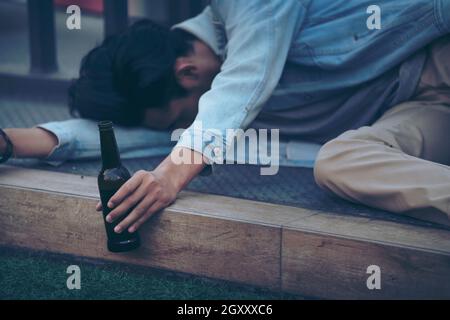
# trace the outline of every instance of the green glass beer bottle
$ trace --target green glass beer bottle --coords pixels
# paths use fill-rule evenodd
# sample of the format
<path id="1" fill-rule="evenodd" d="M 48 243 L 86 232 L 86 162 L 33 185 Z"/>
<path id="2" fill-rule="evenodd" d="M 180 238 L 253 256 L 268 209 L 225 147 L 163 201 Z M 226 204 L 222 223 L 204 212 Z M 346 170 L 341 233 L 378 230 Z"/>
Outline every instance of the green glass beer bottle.
<path id="1" fill-rule="evenodd" d="M 103 121 L 98 124 L 100 135 L 101 152 L 102 162 L 102 168 L 98 176 L 98 186 L 103 209 L 103 217 L 106 229 L 108 250 L 112 252 L 126 252 L 140 247 L 140 238 L 138 232 L 130 233 L 126 230 L 119 234 L 114 232 L 114 228 L 130 213 L 132 209 L 128 212 L 111 223 L 106 221 L 106 216 L 112 211 L 107 205 L 110 199 L 131 176 L 128 170 L 122 165 L 118 148 L 113 129 L 113 125 L 111 121 Z"/>

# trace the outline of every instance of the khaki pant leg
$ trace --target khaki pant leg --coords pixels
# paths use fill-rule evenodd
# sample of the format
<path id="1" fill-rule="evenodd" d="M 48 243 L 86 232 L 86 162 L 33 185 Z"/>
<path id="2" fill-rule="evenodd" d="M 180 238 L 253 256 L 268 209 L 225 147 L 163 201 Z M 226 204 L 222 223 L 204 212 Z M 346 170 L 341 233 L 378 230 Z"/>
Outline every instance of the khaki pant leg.
<path id="1" fill-rule="evenodd" d="M 390 110 L 372 126 L 349 131 L 323 146 L 319 154 L 314 171 L 316 180 L 321 187 L 349 200 L 394 212 L 407 214 L 422 219 L 450 225 L 450 106 L 417 101 L 404 103 Z"/>

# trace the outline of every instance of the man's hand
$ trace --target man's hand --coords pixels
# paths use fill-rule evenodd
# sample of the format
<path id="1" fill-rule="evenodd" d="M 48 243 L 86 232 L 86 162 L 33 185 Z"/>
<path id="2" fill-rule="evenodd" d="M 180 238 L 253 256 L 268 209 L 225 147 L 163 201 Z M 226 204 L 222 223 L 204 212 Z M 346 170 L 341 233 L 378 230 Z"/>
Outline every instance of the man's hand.
<path id="1" fill-rule="evenodd" d="M 123 185 L 120 189 L 110 200 L 108 204 L 109 208 L 114 209 L 106 218 L 107 222 L 112 222 L 127 212 L 131 208 L 135 207 L 131 213 L 114 229 L 117 234 L 128 228 L 129 233 L 135 232 L 146 220 L 150 218 L 152 214 L 166 207 L 174 201 L 178 192 L 175 187 L 165 178 L 159 174 L 157 170 L 151 172 L 140 170 L 134 176 Z M 97 208 L 102 209 L 99 205 Z"/>
<path id="2" fill-rule="evenodd" d="M 108 204 L 109 208 L 113 209 L 106 218 L 107 222 L 112 222 L 127 212 L 134 207 L 132 211 L 115 229 L 115 233 L 120 233 L 127 229 L 131 233 L 136 231 L 139 227 L 155 213 L 163 209 L 175 201 L 177 194 L 205 167 L 205 163 L 199 164 L 174 164 L 169 155 L 155 170 L 150 172 L 142 170 L 138 172 L 120 188 L 118 192 L 111 198 Z M 192 157 L 201 157 L 200 154 L 189 149 L 184 149 L 181 151 L 191 153 Z M 97 206 L 97 212 L 102 210 L 101 202 Z"/>

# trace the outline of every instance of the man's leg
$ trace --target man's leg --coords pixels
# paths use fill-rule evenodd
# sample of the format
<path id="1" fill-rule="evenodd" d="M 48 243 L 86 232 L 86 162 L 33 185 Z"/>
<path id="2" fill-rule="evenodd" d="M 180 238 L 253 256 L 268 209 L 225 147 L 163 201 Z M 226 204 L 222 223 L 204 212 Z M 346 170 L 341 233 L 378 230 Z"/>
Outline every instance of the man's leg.
<path id="1" fill-rule="evenodd" d="M 450 225 L 450 110 L 450 106 L 427 102 L 406 102 L 390 110 L 374 125 L 347 132 L 323 146 L 319 153 L 315 168 L 315 179 L 320 186 L 348 200 L 395 212 L 408 214 L 425 220 L 429 220 Z"/>

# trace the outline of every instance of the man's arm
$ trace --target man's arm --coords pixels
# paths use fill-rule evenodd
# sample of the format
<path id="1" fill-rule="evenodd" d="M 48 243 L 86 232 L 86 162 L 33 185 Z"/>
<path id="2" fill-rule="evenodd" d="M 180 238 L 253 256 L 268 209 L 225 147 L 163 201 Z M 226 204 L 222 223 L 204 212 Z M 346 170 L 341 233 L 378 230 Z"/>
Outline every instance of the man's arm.
<path id="1" fill-rule="evenodd" d="M 215 19 L 214 25 L 218 26 L 218 42 L 226 41 L 226 56 L 220 72 L 215 78 L 209 91 L 202 96 L 199 102 L 198 113 L 194 123 L 181 136 L 177 145 L 183 147 L 190 148 L 202 154 L 212 162 L 226 158 L 226 152 L 236 137 L 226 133 L 226 129 L 245 129 L 254 120 L 261 110 L 264 104 L 271 96 L 281 77 L 294 36 L 300 30 L 306 11 L 299 0 L 274 0 L 268 1 L 252 0 L 238 1 L 212 0 L 211 5 L 211 11 L 214 15 Z M 202 143 L 191 143 L 201 141 Z"/>
<path id="2" fill-rule="evenodd" d="M 306 11 L 299 0 L 274 0 L 262 2 L 258 0 L 232 1 L 217 0 L 212 2 L 211 7 L 224 26 L 227 40 L 227 57 L 220 72 L 213 81 L 211 90 L 204 94 L 199 101 L 199 111 L 194 124 L 183 133 L 173 154 L 181 148 L 191 157 L 203 160 L 202 164 L 174 164 L 170 155 L 154 172 L 140 171 L 125 184 L 112 199 L 111 208 L 115 208 L 110 215 L 113 220 L 125 213 L 130 207 L 137 206 L 133 211 L 118 227 L 117 233 L 127 229 L 133 232 L 154 213 L 162 209 L 175 200 L 177 193 L 193 179 L 205 166 L 205 162 L 213 163 L 216 158 L 225 159 L 226 148 L 235 137 L 226 134 L 226 130 L 244 128 L 255 118 L 279 82 L 295 32 L 299 29 Z M 199 122 L 203 129 L 198 129 Z M 216 135 L 219 130 L 222 134 Z"/>
<path id="3" fill-rule="evenodd" d="M 17 129 L 4 129 L 5 133 L 7 134 L 14 146 L 13 156 L 20 158 L 44 158 L 48 156 L 58 143 L 57 137 L 50 132 L 39 128 L 19 128 Z M 0 153 L 3 153 L 6 147 L 4 140 L 0 138 Z"/>

